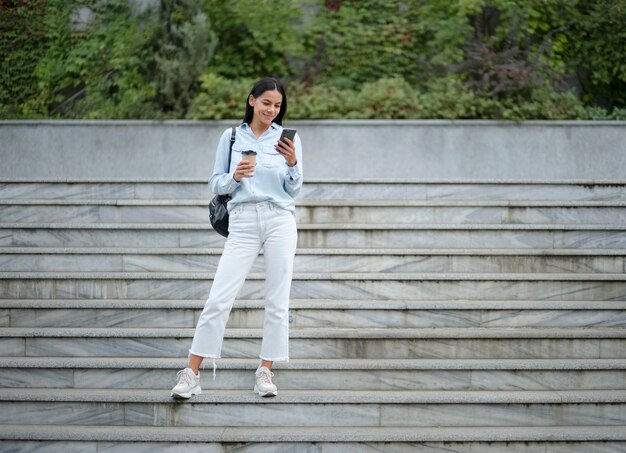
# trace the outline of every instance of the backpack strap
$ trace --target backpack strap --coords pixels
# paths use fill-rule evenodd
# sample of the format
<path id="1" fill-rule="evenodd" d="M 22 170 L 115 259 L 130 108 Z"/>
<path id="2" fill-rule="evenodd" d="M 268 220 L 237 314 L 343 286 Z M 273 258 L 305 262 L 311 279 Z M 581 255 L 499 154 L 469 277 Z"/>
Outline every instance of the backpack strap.
<path id="1" fill-rule="evenodd" d="M 231 129 L 231 133 L 229 151 L 229 155 L 228 162 L 227 171 L 230 171 L 230 169 L 232 150 L 233 146 L 236 139 L 236 127 L 232 127 Z"/>

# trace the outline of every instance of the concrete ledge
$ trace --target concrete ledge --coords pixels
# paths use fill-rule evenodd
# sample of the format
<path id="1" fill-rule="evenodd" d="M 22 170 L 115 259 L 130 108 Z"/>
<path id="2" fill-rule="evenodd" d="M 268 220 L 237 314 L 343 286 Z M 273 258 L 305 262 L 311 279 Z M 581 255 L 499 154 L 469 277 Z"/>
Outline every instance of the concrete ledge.
<path id="1" fill-rule="evenodd" d="M 626 185 L 626 179 L 610 179 L 606 178 L 590 179 L 579 178 L 575 179 L 508 179 L 486 178 L 439 178 L 435 179 L 429 178 L 352 178 L 338 177 L 334 178 L 322 177 L 306 177 L 306 185 L 344 184 L 349 185 L 369 184 L 382 185 L 404 185 L 408 184 L 449 185 L 481 184 L 488 185 L 558 185 L 609 186 L 621 186 Z M 7 184 L 56 184 L 60 183 L 77 184 L 177 184 L 181 183 L 207 185 L 209 177 L 4 177 L 0 176 L 0 183 Z"/>
<path id="2" fill-rule="evenodd" d="M 611 249 L 584 248 L 570 249 L 557 248 L 551 249 L 542 248 L 532 249 L 487 249 L 421 249 L 365 248 L 357 249 L 345 248 L 298 248 L 295 255 L 344 256 L 378 256 L 382 255 L 391 256 L 544 256 L 548 257 L 571 256 L 626 256 L 626 249 L 615 248 Z M 130 247 L 19 247 L 0 247 L 0 254 L 25 255 L 222 255 L 223 248 L 188 248 L 146 247 L 142 248 Z M 260 255 L 265 254 L 261 250 Z"/>
<path id="3" fill-rule="evenodd" d="M 523 327 L 519 328 L 444 328 L 290 328 L 290 338 L 325 339 L 356 339 L 360 341 L 368 339 L 465 339 L 474 338 L 493 339 L 497 341 L 504 339 L 585 339 L 611 338 L 626 339 L 626 328 L 588 328 L 584 327 L 546 328 Z M 0 338 L 150 338 L 193 338 L 195 328 L 171 328 L 165 329 L 143 328 L 0 328 Z M 262 338 L 263 329 L 245 328 L 226 328 L 225 338 Z"/>
<path id="4" fill-rule="evenodd" d="M 293 281 L 531 281 L 626 281 L 626 274 L 622 273 L 482 273 L 465 273 L 461 272 L 453 273 L 436 272 L 428 273 L 397 272 L 393 273 L 382 272 L 340 273 L 322 273 L 306 272 L 293 274 Z M 214 279 L 215 273 L 191 272 L 21 272 L 0 272 L 0 280 L 63 280 L 67 281 L 76 280 L 198 280 L 205 281 Z M 265 280 L 265 273 L 248 273 L 247 280 Z"/>
<path id="5" fill-rule="evenodd" d="M 308 230 L 314 231 L 319 230 L 365 230 L 370 231 L 379 230 L 383 231 L 398 230 L 459 230 L 466 231 L 470 230 L 533 231 L 621 231 L 626 230 L 626 225 L 622 224 L 486 224 L 360 224 L 301 224 L 297 225 L 299 231 Z M 18 223 L 0 223 L 0 229 L 46 229 L 83 230 L 171 230 L 175 231 L 188 230 L 205 230 L 217 236 L 210 224 L 195 223 L 52 223 L 20 222 Z"/>
<path id="6" fill-rule="evenodd" d="M 11 425 L 0 426 L 0 439 L 60 441 L 85 441 L 134 442 L 128 446 L 129 451 L 137 446 L 136 442 L 272 442 L 422 442 L 508 442 L 498 448 L 508 451 L 514 446 L 509 442 L 626 441 L 626 426 L 540 426 L 518 427 L 511 426 L 497 427 L 413 427 L 362 427 L 354 426 L 338 428 L 334 427 L 236 427 L 214 427 L 120 426 L 75 426 L 33 425 L 29 426 Z M 586 451 L 587 446 L 583 445 L 574 451 Z M 456 448 L 446 443 L 445 449 Z M 529 445 L 525 445 L 522 451 L 528 451 Z M 491 449 L 494 445 L 488 444 L 489 451 L 497 451 Z M 390 445 L 384 445 L 384 449 L 394 448 Z M 181 448 L 180 443 L 174 448 Z M 160 446 L 151 445 L 153 449 Z M 208 444 L 202 448 L 209 448 Z"/>
<path id="7" fill-rule="evenodd" d="M 423 404 L 431 403 L 440 404 L 530 404 L 597 403 L 626 403 L 626 390 L 555 390 L 509 391 L 480 390 L 446 391 L 365 391 L 325 390 L 321 391 L 305 390 L 281 390 L 280 396 L 273 398 L 263 398 L 251 392 L 244 392 L 240 390 L 219 390 L 207 392 L 194 396 L 193 403 L 244 404 L 248 403 L 267 404 L 283 404 L 290 403 L 313 404 Z M 2 388 L 0 392 L 0 401 L 73 402 L 147 403 L 182 404 L 172 399 L 168 392 L 163 390 L 113 389 L 78 389 Z"/>
<path id="8" fill-rule="evenodd" d="M 626 359 L 510 359 L 379 359 L 375 360 L 341 358 L 337 359 L 292 359 L 288 362 L 278 362 L 274 364 L 273 369 L 298 370 L 456 370 L 520 370 L 533 371 L 556 370 L 564 371 L 571 370 L 626 370 Z M 178 370 L 187 365 L 186 358 L 105 357 L 90 358 L 86 357 L 0 357 L 0 368 L 27 368 L 31 369 L 44 368 L 97 369 L 117 368 L 122 369 L 167 369 Z M 218 360 L 220 369 L 250 369 L 255 370 L 258 366 L 258 359 L 222 358 Z"/>
<path id="9" fill-rule="evenodd" d="M 606 179 L 623 178 L 623 170 L 626 166 L 626 121 L 530 121 L 526 122 L 414 120 L 336 121 L 290 121 L 289 126 L 297 128 L 304 144 L 305 177 L 404 178 L 437 178 Z M 119 177 L 135 178 L 187 177 L 208 179 L 212 171 L 216 144 L 223 131 L 239 121 L 0 121 L 0 155 L 4 163 L 0 171 L 0 178 L 34 177 L 80 178 Z"/>
<path id="10" fill-rule="evenodd" d="M 483 310 L 525 310 L 530 311 L 553 310 L 626 310 L 626 301 L 615 300 L 609 301 L 589 301 L 515 300 L 493 301 L 469 300 L 439 301 L 405 300 L 347 300 L 325 299 L 291 299 L 289 307 L 293 310 L 321 309 L 330 310 L 451 310 L 460 311 Z M 162 309 L 183 310 L 187 309 L 200 310 L 205 306 L 206 300 L 136 300 L 114 299 L 0 299 L 0 309 L 21 309 L 26 310 L 35 309 L 88 309 L 147 310 Z M 234 305 L 234 310 L 263 310 L 265 305 L 264 300 L 237 300 Z"/>

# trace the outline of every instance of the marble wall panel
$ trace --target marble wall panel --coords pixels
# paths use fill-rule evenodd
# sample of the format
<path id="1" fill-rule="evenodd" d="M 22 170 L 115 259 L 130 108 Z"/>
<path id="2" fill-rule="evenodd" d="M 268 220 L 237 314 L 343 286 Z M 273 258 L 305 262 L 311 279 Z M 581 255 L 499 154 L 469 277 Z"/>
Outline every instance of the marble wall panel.
<path id="1" fill-rule="evenodd" d="M 132 453 L 155 453 L 153 452 L 178 453 L 182 451 L 186 453 L 223 453 L 226 451 L 235 451 L 240 452 L 241 448 L 232 449 L 226 444 L 198 442 L 177 442 L 173 443 L 161 442 L 143 442 L 115 443 L 97 442 L 98 453 L 102 452 L 113 453 L 117 452 L 122 453 L 126 453 L 132 451 Z"/>
<path id="2" fill-rule="evenodd" d="M 556 281 L 544 280 L 538 281 L 440 280 L 309 280 L 305 273 L 302 277 L 296 275 L 292 283 L 291 294 L 292 299 L 397 300 L 457 300 L 461 299 L 482 300 L 626 300 L 626 281 L 582 281 L 572 280 Z M 12 279 L 0 280 L 0 298 L 25 299 L 31 298 L 44 299 L 58 298 L 63 299 L 179 299 L 203 300 L 208 296 L 212 284 L 211 275 L 207 273 L 207 279 L 141 280 L 104 279 L 100 280 L 78 280 L 62 279 L 58 280 Z M 265 296 L 265 281 L 253 276 L 246 281 L 238 296 L 239 299 L 263 300 Z"/>
<path id="3" fill-rule="evenodd" d="M 582 425 L 591 426 L 595 425 L 602 426 L 625 424 L 626 420 L 626 404 L 536 404 L 476 404 L 466 405 L 454 403 L 452 404 L 431 404 L 381 405 L 381 426 L 567 426 Z"/>
<path id="4" fill-rule="evenodd" d="M 74 388 L 98 388 L 151 389 L 171 389 L 176 383 L 176 377 L 177 369 L 122 369 L 74 369 Z M 200 367 L 201 386 L 203 390 L 232 389 L 250 390 L 254 385 L 254 370 L 240 370 L 224 369 L 220 367 L 220 361 L 217 362 L 216 380 L 213 380 L 211 359 L 206 359 Z M 281 370 L 279 381 L 273 380 L 282 384 L 286 382 L 284 374 L 285 370 Z"/>
<path id="5" fill-rule="evenodd" d="M 601 339 L 599 341 L 600 353 L 599 358 L 624 358 L 626 355 L 626 339 Z"/>
<path id="6" fill-rule="evenodd" d="M 572 272 L 597 273 L 623 273 L 625 258 L 621 256 L 509 256 L 488 255 L 486 256 L 442 255 L 332 255 L 308 254 L 296 254 L 294 265 L 294 272 L 327 272 L 330 268 L 335 272 L 449 272 L 565 273 Z M 0 271 L 47 271 L 120 272 L 124 271 L 157 272 L 215 272 L 220 257 L 220 253 L 202 254 L 96 254 L 92 255 L 70 254 L 0 254 Z M 264 257 L 260 254 L 250 272 L 261 273 L 265 272 Z"/>
<path id="7" fill-rule="evenodd" d="M 318 370 L 314 373 L 282 370 L 276 372 L 276 377 L 272 380 L 276 383 L 280 382 L 280 388 L 300 390 L 312 389 L 329 390 L 355 390 L 358 386 L 359 390 L 385 391 L 392 390 L 457 390 L 468 389 L 470 384 L 470 371 L 466 370 L 325 370 Z"/>
<path id="8" fill-rule="evenodd" d="M 122 265 L 122 257 L 118 255 L 88 255 L 66 254 L 5 254 L 0 256 L 0 271 L 8 271 L 15 272 L 19 271 L 28 272 L 64 272 L 68 271 L 87 272 L 118 272 L 123 270 Z"/>
<path id="9" fill-rule="evenodd" d="M 9 327 L 11 324 L 11 319 L 10 312 L 12 312 L 8 309 L 0 309 L 0 327 Z"/>
<path id="10" fill-rule="evenodd" d="M 75 453 L 97 453 L 99 446 L 98 442 L 80 441 L 50 441 L 46 440 L 40 441 L 14 440 L 0 441 L 0 451 L 9 451 L 13 453 L 39 453 L 52 452 Z M 125 444 L 124 448 L 128 448 L 128 444 Z"/>
<path id="11" fill-rule="evenodd" d="M 382 451 L 392 451 L 396 453 L 417 453 L 439 451 L 445 451 L 449 453 L 500 453 L 504 450 L 508 453 L 623 453 L 626 446 L 626 442 L 605 442 L 601 441 L 579 442 L 425 442 L 418 443 L 406 442 L 364 442 L 360 443 L 342 442 L 333 443 L 325 442 L 310 443 L 306 442 L 291 443 L 287 442 L 275 443 L 232 443 L 224 444 L 196 442 L 192 443 L 178 442 L 173 443 L 163 442 L 109 442 L 25 441 L 0 441 L 0 449 L 6 448 L 8 452 L 25 453 L 55 451 L 59 450 L 68 453 L 93 453 L 97 452 L 118 453 L 125 453 L 132 450 L 133 453 L 172 452 L 184 451 L 188 453 L 222 453 L 226 451 L 242 453 L 378 453 Z"/>
<path id="12" fill-rule="evenodd" d="M 295 358 L 369 358 L 373 359 L 432 358 L 600 358 L 626 358 L 625 340 L 569 339 L 400 339 L 290 338 L 290 357 Z M 186 337 L 176 338 L 26 338 L 26 356 L 131 357 L 187 357 L 193 328 Z M 261 338 L 233 338 L 227 333 L 222 350 L 222 357 L 239 358 L 259 357 Z M 11 355 L 22 356 L 24 351 L 16 348 Z M 604 342 L 602 356 L 599 349 L 600 340 Z M 18 342 L 11 343 L 20 346 Z"/>
<path id="13" fill-rule="evenodd" d="M 420 453 L 425 452 L 429 453 L 441 451 L 448 453 L 501 453 L 505 451 L 508 453 L 545 453 L 545 444 L 531 443 L 523 443 L 507 442 L 506 444 L 493 442 L 428 442 L 418 443 L 414 442 L 392 443 L 363 442 L 359 443 L 324 444 L 320 447 L 324 453 L 378 453 L 382 451 L 392 451 L 395 453 Z"/>
<path id="14" fill-rule="evenodd" d="M 626 200 L 623 188 L 617 185 L 599 185 L 593 186 L 566 184 L 480 184 L 410 183 L 397 184 L 337 183 L 311 182 L 306 179 L 298 199 L 332 199 L 395 200 L 472 200 L 476 199 L 501 200 Z M 208 184 L 200 182 L 196 183 L 110 183 L 4 183 L 0 185 L 0 199 L 131 199 L 194 199 L 207 200 L 212 197 Z"/>
<path id="15" fill-rule="evenodd" d="M 540 230 L 299 230 L 298 246 L 306 248 L 321 247 L 353 247 L 360 244 L 364 247 L 393 248 L 626 248 L 626 234 L 622 231 L 596 231 L 592 230 L 574 231 Z M 153 230 L 37 229 L 5 229 L 0 230 L 0 246 L 16 246 L 149 247 L 223 247 L 225 239 L 210 229 L 188 230 Z"/>
<path id="16" fill-rule="evenodd" d="M 130 404 L 126 405 L 126 424 L 132 424 L 149 419 L 156 425 L 161 426 L 378 426 L 380 406 L 376 404 L 305 404 L 295 403 L 287 405 L 268 402 L 253 404 L 188 404 L 175 402 L 171 404 L 158 404 L 152 405 Z"/>
<path id="17" fill-rule="evenodd" d="M 11 327 L 83 327 L 87 326 L 96 328 L 111 327 L 158 327 L 162 328 L 195 327 L 195 310 L 180 310 L 144 309 L 136 310 L 114 309 L 55 309 L 49 310 L 37 308 L 39 309 L 11 309 Z"/>
<path id="18" fill-rule="evenodd" d="M 15 245 L 13 239 L 13 230 L 4 228 L 0 228 L 0 246 L 8 246 Z"/>
<path id="19" fill-rule="evenodd" d="M 0 199 L 130 199 L 134 198 L 136 188 L 134 183 L 51 183 L 43 183 L 32 182 L 28 183 L 8 183 L 0 184 Z"/>
<path id="20" fill-rule="evenodd" d="M 120 270 L 125 271 L 156 272 L 215 272 L 220 258 L 220 254 L 200 255 L 170 255 L 149 254 L 145 255 L 126 255 L 122 256 L 123 265 Z M 263 270 L 257 267 L 250 272 L 258 272 Z"/>
<path id="21" fill-rule="evenodd" d="M 598 358 L 600 354 L 598 350 L 600 339 L 559 339 L 555 340 L 537 339 L 404 339 L 400 340 L 386 339 L 309 339 L 291 338 L 291 356 L 295 358 L 314 358 L 333 357 L 356 358 Z M 192 339 L 157 338 L 127 339 L 103 338 L 27 338 L 26 354 L 30 356 L 99 356 L 186 357 Z M 222 351 L 222 357 L 257 357 L 260 350 L 260 338 L 226 338 Z M 602 358 L 624 358 L 624 340 L 602 340 L 605 344 Z M 13 355 L 24 355 L 19 349 Z"/>
<path id="22" fill-rule="evenodd" d="M 476 327 L 481 326 L 481 312 L 472 310 L 334 310 L 330 308 L 320 310 L 303 310 L 291 309 L 290 314 L 290 324 L 295 327 L 360 327 L 364 328 L 373 327 Z"/>
<path id="23" fill-rule="evenodd" d="M 19 402 L 8 401 L 3 403 L 3 409 L 0 413 L 0 423 L 4 424 L 45 425 L 61 425 L 66 424 L 89 425 L 122 425 L 124 420 L 124 404 L 116 403 L 83 403 L 61 402 Z"/>
<path id="24" fill-rule="evenodd" d="M 43 388 L 72 388 L 74 383 L 73 374 L 73 370 L 69 369 L 32 369 L 0 368 L 0 387 L 25 388 L 23 387 L 34 388 L 40 387 Z"/>
<path id="25" fill-rule="evenodd" d="M 622 207 L 549 207 L 529 206 L 525 207 L 501 206 L 341 206 L 297 206 L 297 218 L 299 223 L 329 223 L 333 224 L 350 223 L 364 223 L 437 224 L 447 223 L 454 224 L 537 224 L 553 223 L 558 224 L 620 224 L 626 222 L 626 210 Z"/>
<path id="26" fill-rule="evenodd" d="M 458 280 L 454 281 L 354 281 L 349 280 L 335 281 L 302 281 L 294 280 L 291 291 L 291 297 L 297 299 L 313 298 L 332 299 L 383 299 L 400 300 L 404 299 L 425 300 L 456 300 L 461 299 L 484 300 L 623 300 L 626 296 L 626 282 L 615 282 L 575 281 L 478 281 Z M 240 297 L 247 298 L 244 294 L 258 298 L 253 291 L 248 292 L 245 285 Z"/>
<path id="27" fill-rule="evenodd" d="M 24 204 L 0 205 L 0 218 L 7 223 L 117 223 L 193 223 L 208 224 L 208 200 L 207 206 L 179 205 L 172 204 L 168 205 L 123 205 L 119 199 L 120 205 L 102 204 L 80 204 L 44 205 Z"/>
<path id="28" fill-rule="evenodd" d="M 407 341 L 409 350 L 408 358 L 542 358 L 600 358 L 600 342 L 607 340 L 591 339 L 475 339 L 468 338 L 466 339 L 415 339 Z M 622 349 L 621 353 L 611 350 L 614 358 L 621 357 L 626 357 L 626 349 Z"/>
<path id="29" fill-rule="evenodd" d="M 0 337 L 0 356 L 11 357 L 21 357 L 26 355 L 26 339 L 22 338 L 8 337 Z"/>
<path id="30" fill-rule="evenodd" d="M 0 205 L 0 217 L 3 222 L 10 223 L 40 223 L 64 223 L 68 222 L 81 223 L 93 223 L 102 221 L 100 210 L 97 206 L 90 206 L 86 205 L 74 206 L 11 205 Z"/>
<path id="31" fill-rule="evenodd" d="M 187 357 L 189 348 L 191 344 L 191 338 L 169 338 L 165 339 L 153 338 L 45 338 L 26 338 L 26 353 L 14 354 L 19 356 L 44 357 L 129 357 Z"/>
<path id="32" fill-rule="evenodd" d="M 568 442 L 551 442 L 546 445 L 546 453 L 595 453 L 623 453 L 626 449 L 626 441 L 609 441 L 605 442 L 597 441 L 595 442 L 586 442 L 582 443 Z"/>
<path id="33" fill-rule="evenodd" d="M 179 205 L 145 206 L 102 206 L 100 209 L 100 217 L 102 222 L 113 222 L 136 223 L 146 222 L 153 223 L 174 223 L 197 224 L 209 224 L 209 214 L 208 205 L 209 199 L 206 206 Z"/>
<path id="34" fill-rule="evenodd" d="M 533 255 L 529 256 L 517 255 L 506 256 L 498 255 L 470 256 L 454 256 L 440 257 L 448 259 L 448 265 L 444 268 L 446 272 L 478 272 L 531 273 L 567 273 L 571 272 L 590 273 L 620 273 L 624 272 L 623 263 L 624 258 L 620 256 L 551 256 Z M 425 270 L 422 272 L 431 272 Z"/>
<path id="35" fill-rule="evenodd" d="M 344 199 L 383 200 L 427 200 L 426 189 L 427 185 L 422 183 L 398 184 L 379 184 L 357 183 L 346 184 L 342 183 L 316 183 L 306 182 L 306 178 L 298 198 L 301 199 L 327 199 L 331 200 Z"/>
<path id="36" fill-rule="evenodd" d="M 209 200 L 213 196 L 206 182 L 182 182 L 170 183 L 148 182 L 100 182 L 72 183 L 54 182 L 50 183 L 26 182 L 24 183 L 0 183 L 0 199 L 75 199 L 79 200 L 88 199 L 185 199 Z"/>
<path id="37" fill-rule="evenodd" d="M 547 208 L 508 208 L 504 223 L 521 223 L 525 224 L 540 223 L 571 224 L 623 224 L 626 220 L 626 209 L 623 207 L 577 207 Z"/>
<path id="38" fill-rule="evenodd" d="M 529 371 L 523 370 L 471 370 L 471 385 L 473 389 L 514 390 L 567 390 L 590 389 L 602 389 L 606 390 L 626 388 L 626 370 L 533 370 Z"/>
<path id="39" fill-rule="evenodd" d="M 317 370 L 313 374 L 309 370 L 279 369 L 273 380 L 282 390 L 354 390 L 356 384 L 362 390 L 501 390 L 565 390 L 594 389 L 606 390 L 626 388 L 626 372 L 622 370 L 406 370 Z M 176 383 L 176 369 L 136 369 L 132 368 L 100 369 L 37 369 L 25 374 L 22 369 L 7 368 L 0 370 L 0 387 L 53 387 L 58 388 L 169 389 Z M 211 360 L 205 360 L 200 372 L 202 388 L 207 391 L 222 389 L 231 390 L 250 390 L 254 384 L 253 370 L 222 368 L 218 359 L 216 379 L 213 381 Z"/>
<path id="40" fill-rule="evenodd" d="M 141 199 L 180 199 L 184 200 L 189 199 L 209 200 L 214 196 L 209 188 L 208 183 L 209 175 L 206 182 L 178 182 L 174 184 L 168 183 L 139 183 L 134 185 L 134 198 Z"/>
<path id="41" fill-rule="evenodd" d="M 564 200 L 611 201 L 626 200 L 626 194 L 622 186 L 616 185 L 599 185 L 591 186 L 585 185 L 557 184 L 443 184 L 427 184 L 426 189 L 427 200 L 534 200 L 538 201 L 545 200 L 551 201 L 556 200 Z"/>
<path id="42" fill-rule="evenodd" d="M 36 247 L 167 247 L 181 247 L 180 232 L 175 230 L 107 230 L 85 229 L 81 230 L 75 229 L 9 229 L 0 231 L 2 236 L 2 231 L 9 231 L 11 242 L 7 242 L 0 236 L 0 245 L 7 246 Z M 189 240 L 194 237 L 193 231 L 185 237 Z"/>
<path id="43" fill-rule="evenodd" d="M 335 255 L 313 254 L 297 254 L 294 263 L 294 272 L 328 272 L 329 268 L 336 272 L 452 272 L 451 267 L 452 258 L 445 256 L 401 255 L 388 255 L 384 254 L 368 255 Z"/>
<path id="44" fill-rule="evenodd" d="M 299 230 L 298 246 L 307 248 L 320 247 L 341 247 L 410 248 L 521 248 L 626 248 L 626 234 L 622 231 L 583 230 L 579 231 L 533 230 Z M 201 244 L 190 244 L 185 246 L 201 246 Z"/>
<path id="45" fill-rule="evenodd" d="M 524 326 L 543 327 L 626 327 L 626 310 L 482 310 L 481 325 L 485 327 L 520 327 Z"/>

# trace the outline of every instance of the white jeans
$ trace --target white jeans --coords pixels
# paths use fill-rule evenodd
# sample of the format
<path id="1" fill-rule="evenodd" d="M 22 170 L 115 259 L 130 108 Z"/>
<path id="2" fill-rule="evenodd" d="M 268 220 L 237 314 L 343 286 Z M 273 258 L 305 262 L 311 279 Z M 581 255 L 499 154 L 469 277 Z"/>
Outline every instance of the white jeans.
<path id="1" fill-rule="evenodd" d="M 260 358 L 271 361 L 287 361 L 289 357 L 289 301 L 294 258 L 297 242 L 297 229 L 294 213 L 280 208 L 269 202 L 261 203 L 246 203 L 236 206 L 230 214 L 229 225 L 229 234 L 215 276 L 209 297 L 198 321 L 191 347 L 189 353 L 206 358 L 220 358 L 226 323 L 236 297 L 243 285 L 246 277 L 262 247 L 264 251 L 266 283 L 264 327 Z"/>

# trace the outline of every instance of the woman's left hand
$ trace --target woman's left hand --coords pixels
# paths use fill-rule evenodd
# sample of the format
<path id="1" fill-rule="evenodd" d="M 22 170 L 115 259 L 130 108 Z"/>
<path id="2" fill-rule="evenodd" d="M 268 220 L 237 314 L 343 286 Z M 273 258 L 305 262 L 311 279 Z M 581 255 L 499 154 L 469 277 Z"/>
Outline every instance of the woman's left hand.
<path id="1" fill-rule="evenodd" d="M 293 141 L 286 137 L 282 138 L 284 139 L 278 141 L 278 142 L 275 146 L 276 151 L 284 157 L 287 162 L 287 166 L 293 167 L 297 162 L 295 150 L 295 146 Z"/>

